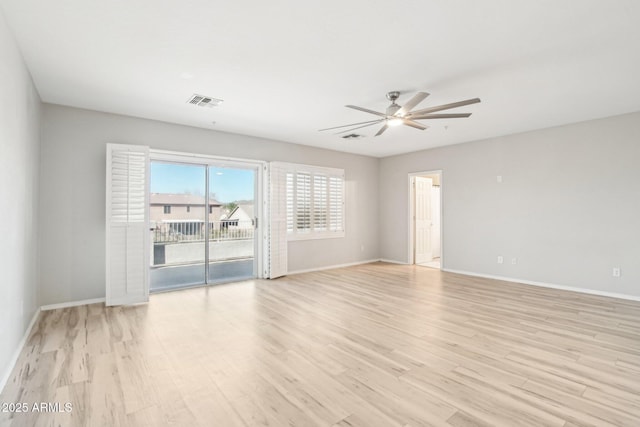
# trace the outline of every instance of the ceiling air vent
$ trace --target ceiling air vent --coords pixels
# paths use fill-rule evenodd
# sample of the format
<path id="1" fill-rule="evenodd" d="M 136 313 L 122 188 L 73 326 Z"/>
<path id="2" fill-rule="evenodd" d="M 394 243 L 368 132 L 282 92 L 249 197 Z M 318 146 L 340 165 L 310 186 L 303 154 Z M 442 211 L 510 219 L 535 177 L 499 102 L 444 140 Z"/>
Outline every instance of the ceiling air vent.
<path id="1" fill-rule="evenodd" d="M 341 138 L 346 139 L 356 139 L 363 138 L 364 136 L 364 135 L 353 133 L 352 134 L 348 134 L 341 137 Z"/>
<path id="2" fill-rule="evenodd" d="M 188 99 L 187 103 L 197 106 L 202 107 L 214 107 L 220 105 L 224 100 L 213 98 L 213 97 L 194 94 Z"/>

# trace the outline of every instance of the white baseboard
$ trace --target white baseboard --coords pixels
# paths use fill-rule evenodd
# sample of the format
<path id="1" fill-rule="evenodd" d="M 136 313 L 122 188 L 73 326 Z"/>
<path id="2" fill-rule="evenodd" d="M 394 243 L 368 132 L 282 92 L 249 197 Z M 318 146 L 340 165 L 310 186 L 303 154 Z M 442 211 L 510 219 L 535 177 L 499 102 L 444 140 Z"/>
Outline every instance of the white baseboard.
<path id="1" fill-rule="evenodd" d="M 293 271 L 288 271 L 286 275 L 292 275 L 304 273 L 320 271 L 348 267 L 358 265 L 367 264 L 377 262 L 381 259 L 369 259 L 371 260 L 366 260 L 349 263 L 326 266 L 308 269 L 297 270 Z"/>
<path id="2" fill-rule="evenodd" d="M 8 381 L 18 359 L 37 320 L 41 310 L 39 307 L 35 312 L 24 334 L 6 368 L 5 372 L 3 372 L 0 381 L 0 393 L 4 388 Z"/>
<path id="3" fill-rule="evenodd" d="M 41 308 L 42 311 L 54 310 L 55 309 L 73 307 L 78 306 L 105 302 L 105 298 L 96 298 L 92 299 L 88 299 L 84 300 L 61 303 L 56 304 L 44 305 Z"/>
<path id="4" fill-rule="evenodd" d="M 478 273 L 466 271 L 450 269 L 443 269 L 442 271 L 470 276 L 480 277 L 529 285 L 547 288 L 569 291 L 593 295 L 615 298 L 634 301 L 640 301 L 640 296 L 629 295 L 589 289 L 547 283 L 515 278 Z"/>

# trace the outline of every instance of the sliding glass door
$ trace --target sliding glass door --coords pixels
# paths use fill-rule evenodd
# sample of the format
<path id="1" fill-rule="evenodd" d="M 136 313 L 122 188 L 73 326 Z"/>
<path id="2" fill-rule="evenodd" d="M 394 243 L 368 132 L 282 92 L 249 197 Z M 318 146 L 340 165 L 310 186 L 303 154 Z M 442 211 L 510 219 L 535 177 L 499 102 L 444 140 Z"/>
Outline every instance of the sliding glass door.
<path id="1" fill-rule="evenodd" d="M 256 238 L 255 229 L 257 216 L 254 208 L 256 181 L 256 171 L 252 169 L 245 169 L 216 166 L 210 166 L 209 171 L 209 187 L 212 197 L 220 207 L 220 215 L 209 222 L 210 234 L 208 263 L 208 283 L 214 283 L 234 281 L 255 277 L 254 271 L 256 244 Z"/>
<path id="2" fill-rule="evenodd" d="M 257 167 L 252 165 L 196 164 L 151 160 L 150 227 L 152 246 L 150 284 L 152 292 L 201 285 L 241 280 L 256 277 L 256 236 L 255 229 L 257 224 L 255 206 L 257 183 Z"/>

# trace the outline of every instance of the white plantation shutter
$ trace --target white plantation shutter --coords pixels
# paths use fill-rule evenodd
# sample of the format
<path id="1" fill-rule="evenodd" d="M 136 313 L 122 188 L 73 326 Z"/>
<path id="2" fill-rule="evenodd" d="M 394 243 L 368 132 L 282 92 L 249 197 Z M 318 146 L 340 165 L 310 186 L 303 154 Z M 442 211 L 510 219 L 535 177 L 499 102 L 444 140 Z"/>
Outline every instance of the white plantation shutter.
<path id="1" fill-rule="evenodd" d="M 106 243 L 106 305 L 132 304 L 148 301 L 149 288 L 148 265 L 149 257 L 148 204 L 149 148 L 143 146 L 112 144 L 107 144 Z"/>
<path id="2" fill-rule="evenodd" d="M 328 177 L 324 175 L 317 174 L 313 176 L 313 231 L 323 232 L 328 230 L 327 226 L 328 220 L 327 216 L 328 206 L 328 200 L 327 196 L 328 192 L 327 183 L 328 185 Z"/>
<path id="3" fill-rule="evenodd" d="M 329 232 L 344 232 L 344 176 L 331 176 L 329 179 L 328 219 Z"/>
<path id="4" fill-rule="evenodd" d="M 286 227 L 288 239 L 323 238 L 340 237 L 344 236 L 345 205 L 344 176 L 344 170 L 339 169 L 284 163 L 277 163 L 279 167 L 286 171 L 284 181 L 285 191 Z"/>
<path id="5" fill-rule="evenodd" d="M 290 201 L 287 197 L 288 189 L 289 185 L 293 186 L 293 177 L 289 177 L 285 168 L 281 167 L 276 163 L 271 163 L 269 175 L 269 270 L 268 277 L 272 279 L 286 275 L 288 267 L 287 262 L 287 228 L 289 223 L 288 212 L 288 205 Z M 293 224 L 293 218 L 290 223 Z"/>
<path id="6" fill-rule="evenodd" d="M 287 233 L 291 233 L 294 229 L 295 213 L 295 200 L 294 202 L 295 193 L 294 178 L 295 174 L 292 172 L 286 172 L 286 211 L 287 229 Z"/>
<path id="7" fill-rule="evenodd" d="M 297 233 L 311 232 L 311 175 L 307 173 L 297 172 L 296 177 L 295 199 L 296 207 L 296 226 L 295 228 Z"/>

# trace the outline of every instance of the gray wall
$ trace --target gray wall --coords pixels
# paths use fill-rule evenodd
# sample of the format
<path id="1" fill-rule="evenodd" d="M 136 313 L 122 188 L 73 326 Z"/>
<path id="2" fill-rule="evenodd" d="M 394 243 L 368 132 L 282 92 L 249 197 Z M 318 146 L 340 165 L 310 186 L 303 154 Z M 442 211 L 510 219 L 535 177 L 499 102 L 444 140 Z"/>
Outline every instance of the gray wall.
<path id="1" fill-rule="evenodd" d="M 628 295 L 640 296 L 640 113 L 626 115 L 435 149 L 381 159 L 380 165 L 380 225 L 380 252 L 382 258 L 403 262 L 408 262 L 408 173 L 442 169 L 444 256 L 444 268 Z M 622 277 L 612 278 L 612 267 L 622 268 Z M 497 264 L 497 255 L 504 256 L 505 264 Z M 497 184 L 497 175 L 503 176 L 503 184 Z M 516 265 L 510 264 L 513 257 L 519 259 Z"/>
<path id="2" fill-rule="evenodd" d="M 1 296 L 0 301 L 0 382 L 8 375 L 9 364 L 33 316 L 39 307 L 37 295 L 37 215 L 40 136 L 40 100 L 20 53 L 0 11 L 0 214 L 0 234 L 2 243 L 0 247 Z"/>
<path id="3" fill-rule="evenodd" d="M 44 104 L 41 179 L 41 207 L 40 215 L 41 235 L 41 305 L 102 297 L 105 295 L 105 145 L 109 142 L 148 145 L 152 148 L 260 160 L 274 160 L 343 168 L 346 175 L 346 238 L 326 239 L 289 242 L 289 271 L 361 261 L 378 258 L 377 217 L 378 195 L 377 189 L 378 159 L 239 135 L 230 134 L 148 120 L 52 105 Z"/>

